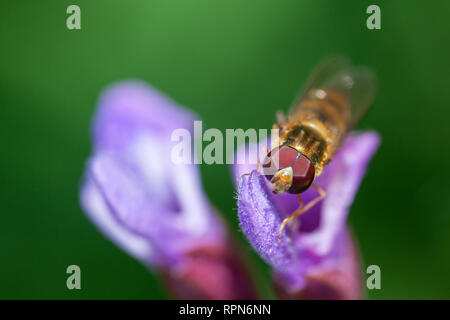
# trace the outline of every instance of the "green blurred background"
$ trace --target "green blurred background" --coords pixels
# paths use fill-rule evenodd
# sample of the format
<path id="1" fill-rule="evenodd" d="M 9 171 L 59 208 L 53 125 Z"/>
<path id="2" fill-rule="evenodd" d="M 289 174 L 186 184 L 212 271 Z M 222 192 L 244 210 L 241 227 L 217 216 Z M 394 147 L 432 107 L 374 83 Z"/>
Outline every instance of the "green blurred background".
<path id="1" fill-rule="evenodd" d="M 100 91 L 114 81 L 131 78 L 143 79 L 199 113 L 208 127 L 225 128 L 270 128 L 276 109 L 287 107 L 315 64 L 324 57 L 334 53 L 345 54 L 357 63 L 372 66 L 378 74 L 379 90 L 376 102 L 360 128 L 374 128 L 382 135 L 382 145 L 372 162 L 351 210 L 350 221 L 360 245 L 365 265 L 378 264 L 382 271 L 382 289 L 368 292 L 370 299 L 450 298 L 450 237 L 449 106 L 450 2 L 372 1 L 227 0 L 89 1 L 22 1 L 3 1 L 0 7 L 0 137 L 2 154 L 0 158 L 0 298 L 137 298 L 147 299 L 168 297 L 157 278 L 100 234 L 80 210 L 78 194 L 85 161 L 91 151 L 90 124 Z M 232 182 L 227 165 L 201 167 L 205 188 L 211 200 L 221 211 L 249 254 L 266 298 L 271 298 L 268 267 L 252 252 L 238 230 Z M 80 265 L 82 272 L 82 290 L 67 291 L 65 269 L 70 264 Z M 377 3 L 381 8 L 382 30 L 366 29 L 366 7 Z M 66 7 L 71 4 L 80 5 L 82 29 L 69 31 L 66 27 Z"/>

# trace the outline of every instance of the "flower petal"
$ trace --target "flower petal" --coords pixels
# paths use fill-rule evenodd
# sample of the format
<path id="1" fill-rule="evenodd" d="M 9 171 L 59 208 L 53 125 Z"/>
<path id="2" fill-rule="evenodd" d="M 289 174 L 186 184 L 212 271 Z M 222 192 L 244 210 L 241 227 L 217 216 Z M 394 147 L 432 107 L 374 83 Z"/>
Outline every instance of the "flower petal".
<path id="1" fill-rule="evenodd" d="M 111 86 L 105 90 L 99 101 L 99 106 L 95 119 L 93 129 L 93 136 L 95 150 L 104 149 L 119 149 L 129 144 L 134 138 L 136 134 L 138 135 L 143 132 L 149 133 L 153 136 L 158 136 L 165 141 L 170 141 L 170 135 L 173 130 L 179 128 L 183 128 L 192 131 L 195 114 L 183 109 L 170 99 L 143 82 L 133 81 L 119 83 Z"/>
<path id="2" fill-rule="evenodd" d="M 314 182 L 328 193 L 325 199 L 300 217 L 300 229 L 290 230 L 291 242 L 283 240 L 281 244 L 277 244 L 278 232 L 282 219 L 294 211 L 299 204 L 295 195 L 285 194 L 281 195 L 275 195 L 268 189 L 266 179 L 253 169 L 249 176 L 243 175 L 238 190 L 238 211 L 242 229 L 252 245 L 265 261 L 274 269 L 278 281 L 288 292 L 296 292 L 305 286 L 307 277 L 326 266 L 331 270 L 338 267 L 342 260 L 341 239 L 346 231 L 346 221 L 350 207 L 366 169 L 368 163 L 379 144 L 379 136 L 372 131 L 360 134 L 351 134 L 332 162 Z M 301 194 L 305 204 L 317 196 L 317 192 L 312 188 Z M 251 166 L 235 166 L 235 174 L 240 175 Z"/>
<path id="3" fill-rule="evenodd" d="M 321 204 L 320 224 L 316 230 L 305 237 L 299 247 L 306 247 L 310 250 L 314 250 L 317 254 L 323 256 L 329 253 L 337 236 L 345 229 L 346 222 L 349 210 L 364 175 L 369 162 L 379 145 L 379 136 L 373 132 L 366 132 L 358 135 L 354 133 L 348 137 L 344 145 L 330 165 L 318 179 L 320 184 L 326 190 L 327 195 Z"/>
<path id="4" fill-rule="evenodd" d="M 152 255 L 134 251 L 130 253 L 150 264 L 168 263 L 199 242 L 207 242 L 222 241 L 225 234 L 224 229 L 209 204 L 202 189 L 198 169 L 195 165 L 175 164 L 170 160 L 170 132 L 180 126 L 190 131 L 193 123 L 193 115 L 178 108 L 169 100 L 144 84 L 131 82 L 116 85 L 106 91 L 101 100 L 94 127 L 95 146 L 93 155 L 87 165 L 87 175 L 81 198 L 84 207 L 100 228 L 118 242 L 121 247 L 129 249 L 137 239 L 149 241 L 145 250 L 152 251 Z M 91 204 L 92 199 L 101 199 L 106 204 L 107 212 Z M 106 212 L 113 216 L 106 219 Z M 121 235 L 133 235 L 132 239 Z M 113 220 L 115 228 L 111 228 Z"/>
<path id="5" fill-rule="evenodd" d="M 81 203 L 84 210 L 95 224 L 98 227 L 109 237 L 125 251 L 135 258 L 142 261 L 154 261 L 155 259 L 152 245 L 144 238 L 136 234 L 125 228 L 116 220 L 111 211 L 99 189 L 88 173 L 81 191 Z"/>
<path id="6" fill-rule="evenodd" d="M 143 83 L 130 82 L 116 85 L 107 90 L 100 100 L 100 106 L 94 123 L 94 151 L 87 164 L 84 184 L 81 191 L 81 203 L 88 215 L 101 230 L 122 248 L 134 257 L 163 274 L 167 282 L 179 298 L 190 299 L 195 297 L 203 299 L 251 299 L 256 297 L 246 267 L 235 246 L 231 246 L 225 227 L 208 201 L 203 191 L 197 165 L 177 164 L 172 161 L 171 154 L 172 146 L 171 135 L 174 129 L 184 129 L 191 133 L 194 119 L 192 114 L 176 106 L 168 99 Z"/>
<path id="7" fill-rule="evenodd" d="M 286 290 L 287 286 L 279 285 L 283 282 L 277 280 L 277 276 L 275 276 L 274 286 L 278 296 L 284 299 L 319 300 L 351 300 L 360 299 L 363 297 L 361 268 L 358 250 L 354 240 L 347 230 L 338 241 L 338 245 L 336 249 L 336 261 L 329 263 L 320 269 L 310 272 L 306 276 L 306 282 L 302 289 L 296 291 Z"/>
<path id="8" fill-rule="evenodd" d="M 287 238 L 285 235 L 281 243 L 278 242 L 278 233 L 282 220 L 275 206 L 271 193 L 266 184 L 265 178 L 256 171 L 252 171 L 249 176 L 243 175 L 239 184 L 238 197 L 238 214 L 242 230 L 255 250 L 259 253 L 264 260 L 276 270 L 278 270 L 289 280 L 296 281 L 295 277 L 290 279 L 290 272 L 295 272 L 296 269 L 300 267 L 298 257 L 293 246 L 287 244 Z"/>

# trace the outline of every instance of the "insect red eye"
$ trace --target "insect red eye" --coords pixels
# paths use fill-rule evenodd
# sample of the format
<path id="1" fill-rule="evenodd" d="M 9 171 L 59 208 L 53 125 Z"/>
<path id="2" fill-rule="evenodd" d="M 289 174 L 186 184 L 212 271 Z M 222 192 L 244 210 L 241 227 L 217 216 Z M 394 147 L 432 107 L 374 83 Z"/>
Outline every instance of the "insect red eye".
<path id="1" fill-rule="evenodd" d="M 286 146 L 282 146 L 273 149 L 267 156 L 264 161 L 262 169 L 262 174 L 265 175 L 268 180 L 271 180 L 275 173 L 282 169 L 290 167 L 292 168 L 292 185 L 287 191 L 295 194 L 303 192 L 310 186 L 314 179 L 315 173 L 314 165 L 309 158 L 304 155 L 293 148 Z"/>
<path id="2" fill-rule="evenodd" d="M 292 165 L 293 171 L 293 179 L 292 186 L 287 192 L 296 194 L 307 190 L 312 183 L 314 179 L 315 173 L 315 169 L 314 165 L 310 159 L 301 153 L 300 155 L 294 162 L 293 167 Z"/>
<path id="3" fill-rule="evenodd" d="M 268 153 L 263 163 L 263 174 L 267 176 L 275 174 L 279 170 L 291 166 L 299 155 L 298 151 L 290 147 L 285 146 L 281 146 L 273 149 Z"/>

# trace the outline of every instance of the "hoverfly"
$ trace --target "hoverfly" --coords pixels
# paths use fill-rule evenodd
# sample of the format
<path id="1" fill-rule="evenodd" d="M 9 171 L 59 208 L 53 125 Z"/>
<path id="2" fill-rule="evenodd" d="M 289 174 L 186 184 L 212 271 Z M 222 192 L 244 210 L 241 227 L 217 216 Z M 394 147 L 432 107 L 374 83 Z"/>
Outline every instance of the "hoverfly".
<path id="1" fill-rule="evenodd" d="M 279 242 L 286 224 L 307 211 L 317 203 L 326 197 L 326 192 L 312 181 L 322 173 L 324 167 L 330 163 L 349 131 L 357 124 L 372 102 L 375 90 L 375 77 L 370 69 L 363 67 L 356 67 L 352 65 L 344 58 L 334 58 L 320 65 L 315 71 L 307 82 L 306 86 L 292 106 L 288 116 L 278 113 L 277 122 L 273 127 L 280 130 L 278 140 L 273 142 L 271 151 L 267 153 L 262 166 L 262 173 L 269 181 L 273 193 L 280 194 L 287 192 L 297 195 L 300 203 L 299 208 L 283 221 L 279 231 Z M 318 196 L 307 204 L 303 204 L 300 194 L 312 187 L 318 191 Z M 260 160 L 257 169 L 259 170 Z"/>

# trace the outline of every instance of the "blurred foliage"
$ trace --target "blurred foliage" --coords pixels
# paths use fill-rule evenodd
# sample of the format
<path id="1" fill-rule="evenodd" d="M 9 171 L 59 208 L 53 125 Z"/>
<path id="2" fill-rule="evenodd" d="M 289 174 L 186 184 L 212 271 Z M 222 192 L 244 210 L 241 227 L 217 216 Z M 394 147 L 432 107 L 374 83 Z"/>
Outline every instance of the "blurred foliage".
<path id="1" fill-rule="evenodd" d="M 450 181 L 448 144 L 450 45 L 448 41 L 450 2 L 428 5 L 408 1 L 258 0 L 194 0 L 66 1 L 22 1 L 2 2 L 0 12 L 0 137 L 2 152 L 0 159 L 0 249 L 2 253 L 0 298 L 163 298 L 168 297 L 155 276 L 101 235 L 87 219 L 79 207 L 78 193 L 85 162 L 90 152 L 90 122 L 101 90 L 113 82 L 130 78 L 144 79 L 199 114 L 208 128 L 270 128 L 276 110 L 289 105 L 303 81 L 318 61 L 333 53 L 345 54 L 357 63 L 372 66 L 378 74 L 379 90 L 376 102 L 360 128 L 375 128 L 382 136 L 382 145 L 372 162 L 351 211 L 350 223 L 357 237 L 365 264 L 378 264 L 382 271 L 382 290 L 367 292 L 371 299 L 450 298 Z M 238 230 L 233 186 L 227 165 L 202 166 L 205 189 L 211 200 L 221 211 L 249 254 L 266 297 L 270 297 L 269 269 L 252 251 Z M 370 31 L 365 26 L 367 5 L 375 3 L 382 8 L 382 30 Z M 66 290 L 66 267 L 72 263 L 82 268 L 82 291 Z M 66 6 L 75 3 L 81 7 L 83 29 L 70 31 L 66 28 Z"/>

